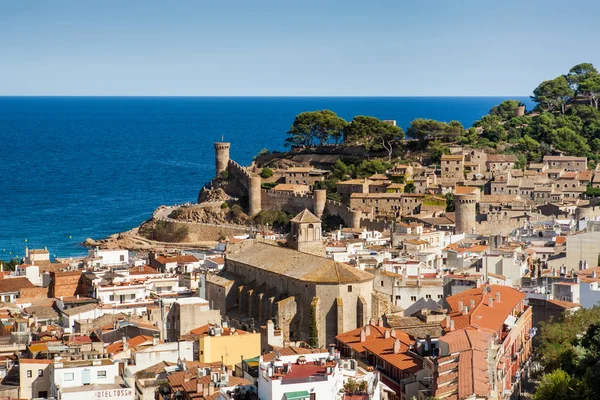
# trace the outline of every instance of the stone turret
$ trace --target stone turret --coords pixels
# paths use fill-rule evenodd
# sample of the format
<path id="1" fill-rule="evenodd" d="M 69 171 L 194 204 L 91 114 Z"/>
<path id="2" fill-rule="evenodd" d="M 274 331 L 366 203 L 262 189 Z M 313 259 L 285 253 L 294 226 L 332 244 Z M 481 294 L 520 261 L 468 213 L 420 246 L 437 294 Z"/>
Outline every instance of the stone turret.
<path id="1" fill-rule="evenodd" d="M 261 190 L 262 178 L 259 176 L 252 176 L 249 178 L 248 187 L 249 209 L 249 213 L 252 217 L 262 210 L 262 195 Z"/>
<path id="2" fill-rule="evenodd" d="M 227 170 L 230 158 L 229 154 L 230 152 L 230 142 L 214 142 L 215 154 L 216 178 L 220 177 L 221 173 Z"/>
<path id="3" fill-rule="evenodd" d="M 324 210 L 326 203 L 326 190 L 315 190 L 313 191 L 314 195 L 314 213 L 316 217 L 321 218 L 322 218 Z"/>
<path id="4" fill-rule="evenodd" d="M 477 198 L 476 194 L 468 193 L 470 194 L 455 194 L 454 198 L 455 212 L 455 234 L 467 233 L 468 234 L 474 233 L 476 222 L 476 210 Z"/>
<path id="5" fill-rule="evenodd" d="M 525 114 L 525 106 L 518 106 L 515 110 L 514 112 L 514 116 L 517 117 L 524 116 Z"/>

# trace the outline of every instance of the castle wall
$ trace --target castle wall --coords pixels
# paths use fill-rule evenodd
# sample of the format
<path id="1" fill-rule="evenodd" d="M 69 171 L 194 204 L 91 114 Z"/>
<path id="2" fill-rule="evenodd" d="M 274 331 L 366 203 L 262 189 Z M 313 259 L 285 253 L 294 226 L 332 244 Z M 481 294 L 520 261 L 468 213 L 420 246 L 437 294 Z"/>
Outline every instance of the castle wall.
<path id="1" fill-rule="evenodd" d="M 307 208 L 315 213 L 318 207 L 323 207 L 323 211 L 322 215 L 339 215 L 348 227 L 356 228 L 360 227 L 360 222 L 361 212 L 352 210 L 343 203 L 325 199 L 323 201 L 323 195 L 319 194 L 316 198 L 311 194 L 298 194 L 282 192 L 278 192 L 261 189 L 262 201 L 262 209 L 269 210 L 283 210 L 290 213 L 296 214 Z"/>

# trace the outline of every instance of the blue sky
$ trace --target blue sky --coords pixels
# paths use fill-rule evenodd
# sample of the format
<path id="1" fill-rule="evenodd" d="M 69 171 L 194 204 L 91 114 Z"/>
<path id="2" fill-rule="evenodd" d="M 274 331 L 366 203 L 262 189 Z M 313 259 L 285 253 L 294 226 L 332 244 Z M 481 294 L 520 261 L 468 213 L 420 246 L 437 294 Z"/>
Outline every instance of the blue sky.
<path id="1" fill-rule="evenodd" d="M 556 0 L 499 1 L 471 0 L 368 1 L 286 0 L 172 1 L 104 0 L 42 1 L 0 0 L 0 95 L 230 95 L 409 96 L 528 95 L 539 82 L 566 72 L 572 65 L 589 61 L 600 67 L 600 23 L 600 1 L 584 0 L 570 3 Z"/>

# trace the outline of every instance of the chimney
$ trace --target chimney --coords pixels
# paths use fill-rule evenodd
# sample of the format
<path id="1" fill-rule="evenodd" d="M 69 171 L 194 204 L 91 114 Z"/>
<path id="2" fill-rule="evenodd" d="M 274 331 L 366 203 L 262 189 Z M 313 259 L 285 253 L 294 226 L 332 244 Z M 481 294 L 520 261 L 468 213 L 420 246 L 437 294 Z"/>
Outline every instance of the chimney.
<path id="1" fill-rule="evenodd" d="M 335 353 L 335 344 L 330 344 L 329 347 L 329 355 L 333 356 Z"/>
<path id="2" fill-rule="evenodd" d="M 80 297 L 80 296 L 78 293 L 76 297 L 78 300 Z"/>
<path id="3" fill-rule="evenodd" d="M 365 330 L 365 334 L 366 336 L 370 336 L 370 325 L 366 325 L 364 329 Z"/>
<path id="4" fill-rule="evenodd" d="M 597 274 L 595 270 L 592 272 L 592 278 L 596 278 L 597 276 Z"/>
<path id="5" fill-rule="evenodd" d="M 396 332 L 395 328 L 392 328 L 390 331 L 390 337 L 396 338 Z"/>
<path id="6" fill-rule="evenodd" d="M 475 308 L 475 301 L 476 300 L 472 299 L 470 301 L 470 308 L 473 309 Z"/>
<path id="7" fill-rule="evenodd" d="M 557 276 L 557 272 L 555 267 L 553 267 L 552 270 L 552 276 L 555 277 Z"/>
<path id="8" fill-rule="evenodd" d="M 196 393 L 202 393 L 203 389 L 200 379 L 201 377 L 201 368 L 199 367 L 197 368 L 196 381 Z"/>
<path id="9" fill-rule="evenodd" d="M 378 326 L 381 327 L 385 326 L 384 325 L 383 320 L 383 318 L 379 318 L 378 322 Z"/>
<path id="10" fill-rule="evenodd" d="M 122 338 L 122 343 L 123 351 L 129 350 L 128 349 L 128 345 L 127 338 L 128 337 L 124 336 Z"/>
<path id="11" fill-rule="evenodd" d="M 455 325 L 455 324 L 454 320 L 451 320 L 450 323 L 450 331 L 454 331 Z"/>
<path id="12" fill-rule="evenodd" d="M 395 354 L 399 354 L 401 350 L 401 343 L 399 339 L 396 339 L 394 342 L 393 349 L 393 353 Z"/>
<path id="13" fill-rule="evenodd" d="M 156 335 L 153 336 L 152 345 L 155 346 L 159 344 L 159 339 L 158 335 L 154 334 Z"/>
<path id="14" fill-rule="evenodd" d="M 500 292 L 496 292 L 495 297 L 495 301 L 499 303 L 500 303 L 501 299 L 500 294 Z"/>
<path id="15" fill-rule="evenodd" d="M 491 308 L 493 308 L 493 298 L 490 296 L 488 296 L 488 306 Z"/>
<path id="16" fill-rule="evenodd" d="M 445 325 L 448 329 L 449 328 L 451 320 L 451 318 L 448 314 L 445 318 L 446 322 L 445 320 Z"/>
<path id="17" fill-rule="evenodd" d="M 463 303 L 464 302 L 460 301 L 458 303 L 458 311 L 461 312 L 463 311 Z"/>
<path id="18" fill-rule="evenodd" d="M 360 333 L 360 342 L 365 342 L 366 340 L 366 334 L 365 329 L 362 329 Z"/>
<path id="19" fill-rule="evenodd" d="M 390 336 L 390 331 L 388 331 L 386 330 L 384 334 L 384 338 L 386 339 L 390 338 L 391 334 Z"/>
<path id="20" fill-rule="evenodd" d="M 463 309 L 463 314 L 464 316 L 468 315 L 469 311 L 469 308 L 465 306 Z"/>

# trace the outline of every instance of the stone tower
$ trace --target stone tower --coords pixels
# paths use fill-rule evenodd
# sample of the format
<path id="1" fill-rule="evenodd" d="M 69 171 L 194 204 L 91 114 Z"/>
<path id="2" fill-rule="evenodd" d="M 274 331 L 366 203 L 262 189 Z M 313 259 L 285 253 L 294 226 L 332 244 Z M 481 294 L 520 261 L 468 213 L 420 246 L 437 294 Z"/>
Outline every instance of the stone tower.
<path id="1" fill-rule="evenodd" d="M 314 199 L 314 210 L 313 208 L 314 213 L 317 218 L 322 218 L 324 211 L 324 210 L 326 203 L 326 190 L 320 189 L 322 190 L 315 190 L 313 191 Z"/>
<path id="2" fill-rule="evenodd" d="M 321 256 L 325 256 L 325 250 L 322 239 L 321 220 L 314 215 L 309 210 L 305 209 L 291 220 L 291 231 L 288 238 L 288 246 L 301 252 L 308 253 Z"/>
<path id="3" fill-rule="evenodd" d="M 472 193 L 467 194 L 454 194 L 455 216 L 455 234 L 459 234 L 464 233 L 469 234 L 474 233 L 476 225 L 476 213 L 477 195 Z"/>
<path id="4" fill-rule="evenodd" d="M 229 157 L 230 149 L 230 142 L 214 142 L 215 154 L 216 178 L 220 177 L 221 173 L 226 170 L 229 162 L 230 156 Z"/>
<path id="5" fill-rule="evenodd" d="M 514 116 L 517 117 L 524 116 L 525 114 L 525 106 L 518 106 L 515 110 L 514 112 Z"/>
<path id="6" fill-rule="evenodd" d="M 262 194 L 261 190 L 262 178 L 259 176 L 250 176 L 248 183 L 248 188 L 249 210 L 249 215 L 253 216 L 257 214 L 261 211 L 262 207 Z"/>

